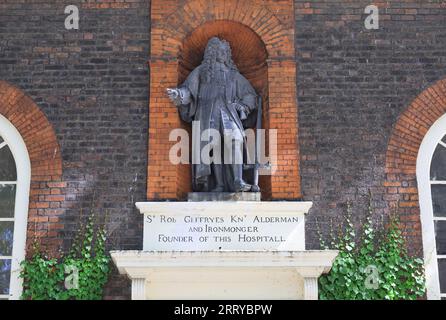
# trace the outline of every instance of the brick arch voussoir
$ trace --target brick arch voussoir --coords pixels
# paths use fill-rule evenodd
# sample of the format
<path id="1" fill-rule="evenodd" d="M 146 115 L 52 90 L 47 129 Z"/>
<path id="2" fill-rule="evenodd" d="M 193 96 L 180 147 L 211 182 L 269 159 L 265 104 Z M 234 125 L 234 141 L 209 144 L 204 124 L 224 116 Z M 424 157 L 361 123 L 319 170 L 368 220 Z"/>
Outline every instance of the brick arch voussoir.
<path id="1" fill-rule="evenodd" d="M 214 3 L 210 1 L 202 0 L 190 0 L 167 16 L 164 22 L 153 26 L 157 33 L 164 34 L 165 36 L 161 54 L 165 56 L 168 55 L 174 58 L 178 57 L 183 39 L 189 35 L 197 28 L 207 22 L 218 20 L 226 20 L 240 23 L 252 29 L 263 41 L 267 49 L 269 58 L 273 59 L 279 57 L 294 57 L 294 48 L 292 39 L 293 35 L 274 14 L 266 5 L 258 4 L 254 5 L 240 0 L 229 0 L 222 3 Z"/>
<path id="2" fill-rule="evenodd" d="M 385 169 L 386 177 L 384 184 L 386 190 L 385 199 L 387 201 L 389 210 L 396 207 L 406 235 L 410 242 L 410 247 L 420 254 L 422 246 L 420 214 L 416 173 L 416 164 L 418 155 L 418 151 L 425 136 L 429 129 L 440 117 L 446 113 L 446 78 L 437 82 L 422 92 L 413 100 L 409 106 L 400 116 L 395 124 L 388 144 L 386 156 L 386 165 Z"/>
<path id="3" fill-rule="evenodd" d="M 61 204 L 64 200 L 63 191 L 65 184 L 62 180 L 62 159 L 59 144 L 53 128 L 45 115 L 30 97 L 26 95 L 23 91 L 4 81 L 0 81 L 0 114 L 6 117 L 20 133 L 27 148 L 31 164 L 31 183 L 28 221 L 27 242 L 28 248 L 36 238 L 50 250 L 56 250 L 60 244 L 58 234 L 62 229 L 59 223 L 59 218 L 61 214 Z"/>

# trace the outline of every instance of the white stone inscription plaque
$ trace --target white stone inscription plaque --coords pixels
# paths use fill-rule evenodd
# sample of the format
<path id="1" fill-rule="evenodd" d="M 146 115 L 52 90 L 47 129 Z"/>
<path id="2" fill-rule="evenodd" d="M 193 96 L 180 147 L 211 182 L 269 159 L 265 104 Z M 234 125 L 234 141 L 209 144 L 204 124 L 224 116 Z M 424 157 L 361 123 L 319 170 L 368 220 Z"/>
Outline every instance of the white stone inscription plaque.
<path id="1" fill-rule="evenodd" d="M 146 202 L 136 204 L 144 216 L 144 251 L 200 251 L 223 250 L 269 250 L 292 251 L 305 250 L 304 214 L 311 208 L 311 202 Z"/>

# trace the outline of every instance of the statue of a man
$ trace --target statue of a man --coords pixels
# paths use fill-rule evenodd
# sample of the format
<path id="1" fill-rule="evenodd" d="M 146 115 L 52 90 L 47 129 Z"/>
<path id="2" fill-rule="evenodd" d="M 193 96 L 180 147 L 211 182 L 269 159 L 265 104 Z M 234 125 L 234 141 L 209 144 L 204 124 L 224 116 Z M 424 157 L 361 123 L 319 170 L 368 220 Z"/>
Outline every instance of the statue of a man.
<path id="1" fill-rule="evenodd" d="M 244 131 L 243 121 L 257 108 L 257 94 L 246 78 L 241 75 L 232 59 L 230 46 L 227 41 L 214 37 L 208 43 L 204 55 L 204 59 L 201 65 L 194 69 L 182 85 L 174 89 L 167 89 L 168 96 L 178 108 L 181 118 L 188 123 L 194 122 L 193 129 L 193 147 L 192 152 L 201 160 L 202 150 L 212 144 L 210 155 L 212 159 L 208 162 L 204 161 L 197 164 L 192 163 L 193 190 L 199 192 L 237 192 L 250 191 L 252 187 L 243 180 L 243 145 L 246 138 Z M 216 141 L 210 137 L 208 142 L 203 137 L 209 129 L 214 129 L 220 134 L 221 140 Z M 231 155 L 231 161 L 227 162 L 225 155 Z M 227 140 L 232 140 L 230 146 Z M 199 129 L 195 126 L 199 123 Z M 229 132 L 231 137 L 227 139 Z"/>

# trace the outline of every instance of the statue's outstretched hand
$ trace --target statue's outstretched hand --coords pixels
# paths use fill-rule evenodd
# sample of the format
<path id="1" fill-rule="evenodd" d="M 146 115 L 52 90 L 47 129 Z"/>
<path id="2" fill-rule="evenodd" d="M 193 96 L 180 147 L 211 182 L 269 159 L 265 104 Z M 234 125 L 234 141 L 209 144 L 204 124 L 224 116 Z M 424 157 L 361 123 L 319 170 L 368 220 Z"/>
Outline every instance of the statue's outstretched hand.
<path id="1" fill-rule="evenodd" d="M 188 89 L 184 88 L 167 88 L 166 91 L 168 96 L 177 107 L 183 105 L 187 105 L 191 103 L 191 95 Z"/>
<path id="2" fill-rule="evenodd" d="M 167 94 L 170 99 L 176 104 L 178 104 L 180 99 L 180 94 L 179 89 L 177 89 L 167 88 Z"/>

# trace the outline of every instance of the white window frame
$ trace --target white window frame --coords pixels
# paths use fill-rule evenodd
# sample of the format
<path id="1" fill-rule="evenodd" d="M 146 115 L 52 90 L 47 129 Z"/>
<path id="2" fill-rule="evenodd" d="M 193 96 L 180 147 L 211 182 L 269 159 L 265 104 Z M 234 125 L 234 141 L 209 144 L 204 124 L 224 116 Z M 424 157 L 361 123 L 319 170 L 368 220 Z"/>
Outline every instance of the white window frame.
<path id="1" fill-rule="evenodd" d="M 0 114 L 0 135 L 3 139 L 10 149 L 15 161 L 17 173 L 15 206 L 14 217 L 14 223 L 13 246 L 11 266 L 10 292 L 9 296 L 0 296 L 12 300 L 18 300 L 21 296 L 23 287 L 22 280 L 19 275 L 21 270 L 20 263 L 25 259 L 26 241 L 27 226 L 29 202 L 29 198 L 31 175 L 31 164 L 28 151 L 25 143 L 21 135 L 8 119 Z"/>
<path id="2" fill-rule="evenodd" d="M 445 220 L 444 218 L 434 218 L 432 197 L 431 188 L 430 172 L 432 159 L 435 151 L 441 140 L 446 134 L 446 114 L 437 120 L 427 132 L 422 142 L 418 153 L 416 169 L 419 196 L 420 212 L 420 216 L 422 228 L 422 232 L 425 272 L 426 278 L 427 298 L 430 300 L 439 300 L 446 295 L 441 295 L 437 260 L 444 257 L 437 255 L 435 235 L 435 228 L 434 221 Z"/>

